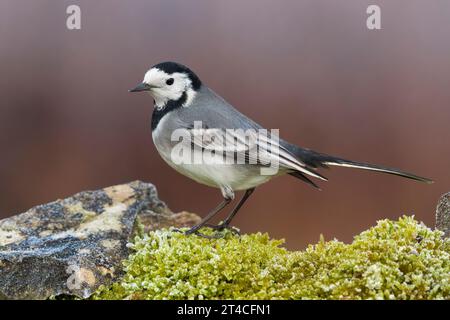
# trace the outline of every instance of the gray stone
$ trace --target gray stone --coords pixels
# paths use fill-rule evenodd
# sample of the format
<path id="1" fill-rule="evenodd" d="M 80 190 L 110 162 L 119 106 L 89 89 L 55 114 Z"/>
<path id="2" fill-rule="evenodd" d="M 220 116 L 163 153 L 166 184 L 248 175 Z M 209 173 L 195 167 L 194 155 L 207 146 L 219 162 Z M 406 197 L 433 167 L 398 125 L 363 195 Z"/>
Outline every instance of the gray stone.
<path id="1" fill-rule="evenodd" d="M 436 229 L 438 229 L 444 232 L 445 237 L 450 237 L 450 192 L 441 196 L 441 197 L 438 203 L 436 211 Z"/>
<path id="2" fill-rule="evenodd" d="M 189 226 L 199 221 L 199 216 L 183 212 L 176 214 L 172 213 L 164 203 L 158 199 L 156 188 L 151 184 L 138 181 L 94 191 L 85 191 L 68 198 L 35 207 L 24 213 L 0 221 L 0 298 L 13 299 L 44 299 L 61 295 L 72 295 L 82 298 L 87 298 L 101 285 L 108 285 L 122 276 L 122 261 L 129 255 L 127 244 L 136 231 L 136 223 L 138 215 L 147 229 L 171 226 Z"/>

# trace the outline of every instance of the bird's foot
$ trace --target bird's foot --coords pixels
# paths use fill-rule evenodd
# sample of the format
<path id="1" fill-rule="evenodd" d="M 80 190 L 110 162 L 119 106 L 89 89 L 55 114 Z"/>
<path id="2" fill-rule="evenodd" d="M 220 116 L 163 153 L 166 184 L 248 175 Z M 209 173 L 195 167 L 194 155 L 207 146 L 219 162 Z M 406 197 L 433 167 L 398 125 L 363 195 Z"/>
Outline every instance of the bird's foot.
<path id="1" fill-rule="evenodd" d="M 213 233 L 215 234 L 209 235 L 205 234 L 198 231 L 192 233 L 200 237 L 202 237 L 208 239 L 219 239 L 224 237 L 225 235 L 223 233 L 219 232 Z"/>
<path id="2" fill-rule="evenodd" d="M 206 223 L 205 227 L 208 227 L 214 230 L 220 231 L 227 230 L 238 236 L 242 235 L 241 234 L 239 229 L 230 225 L 226 223 L 221 223 L 217 225 L 207 224 Z"/>
<path id="3" fill-rule="evenodd" d="M 190 235 L 194 234 L 201 237 L 209 239 L 216 239 L 223 238 L 224 236 L 224 234 L 219 232 L 214 233 L 216 234 L 210 235 L 204 234 L 197 230 L 193 231 L 189 230 L 185 231 L 183 231 L 179 229 L 172 229 L 172 231 L 182 233 L 185 235 Z"/>
<path id="4" fill-rule="evenodd" d="M 186 231 L 183 231 L 179 229 L 173 229 L 173 231 L 183 233 L 186 235 L 189 235 L 194 234 L 201 237 L 209 239 L 217 239 L 225 237 L 225 233 L 224 233 L 220 231 L 227 230 L 228 230 L 235 235 L 240 236 L 240 230 L 237 228 L 228 225 L 228 224 L 221 223 L 218 225 L 207 224 L 201 227 L 203 228 L 204 227 L 212 229 L 216 231 L 218 231 L 211 235 L 203 233 L 199 231 L 201 228 L 196 228 L 195 226 L 190 229 Z"/>

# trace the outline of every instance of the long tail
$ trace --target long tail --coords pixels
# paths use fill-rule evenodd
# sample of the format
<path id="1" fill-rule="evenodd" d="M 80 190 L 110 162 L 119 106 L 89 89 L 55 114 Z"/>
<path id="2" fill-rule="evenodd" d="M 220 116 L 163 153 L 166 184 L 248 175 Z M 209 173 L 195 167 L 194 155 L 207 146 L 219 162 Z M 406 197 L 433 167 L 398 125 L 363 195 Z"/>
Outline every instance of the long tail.
<path id="1" fill-rule="evenodd" d="M 297 156 L 299 159 L 307 165 L 313 168 L 333 166 L 337 166 L 367 170 L 386 173 L 430 184 L 433 183 L 433 180 L 426 178 L 394 168 L 386 167 L 362 162 L 358 162 L 328 155 L 316 152 L 308 149 L 304 149 L 293 145 L 290 145 L 287 149 Z"/>
<path id="2" fill-rule="evenodd" d="M 366 170 L 381 172 L 398 176 L 430 184 L 434 182 L 433 180 L 397 169 L 376 165 L 348 160 L 343 159 L 339 158 L 335 158 L 328 161 L 323 162 L 323 164 L 333 166 L 339 166 L 351 168 L 356 168 Z"/>

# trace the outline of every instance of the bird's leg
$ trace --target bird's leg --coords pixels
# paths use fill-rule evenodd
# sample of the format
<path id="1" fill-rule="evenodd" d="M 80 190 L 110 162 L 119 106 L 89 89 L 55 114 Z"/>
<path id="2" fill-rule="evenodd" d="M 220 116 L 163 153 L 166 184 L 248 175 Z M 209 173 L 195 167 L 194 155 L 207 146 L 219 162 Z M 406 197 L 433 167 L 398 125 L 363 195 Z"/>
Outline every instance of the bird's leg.
<path id="1" fill-rule="evenodd" d="M 238 234 L 240 232 L 235 229 L 229 227 L 229 225 L 234 217 L 246 201 L 251 195 L 254 192 L 255 188 L 253 188 L 247 190 L 241 199 L 224 221 L 218 225 L 204 225 L 213 229 L 218 230 L 229 229 L 234 232 Z"/>
<path id="2" fill-rule="evenodd" d="M 224 200 L 213 210 L 204 218 L 196 225 L 184 233 L 187 235 L 194 233 L 195 233 L 200 229 L 206 225 L 208 221 L 212 219 L 215 215 L 227 205 L 231 202 L 231 199 L 224 198 Z"/>
<path id="3" fill-rule="evenodd" d="M 227 188 L 222 188 L 222 193 L 224 197 L 224 200 L 213 210 L 204 218 L 200 221 L 200 223 L 192 227 L 192 228 L 185 232 L 186 235 L 191 235 L 189 234 L 197 233 L 197 231 L 206 225 L 208 221 L 209 221 L 220 211 L 231 202 L 234 198 L 234 193 L 231 189 Z"/>
<path id="4" fill-rule="evenodd" d="M 228 227 L 231 222 L 231 221 L 243 205 L 246 201 L 251 195 L 254 192 L 255 188 L 253 188 L 247 190 L 239 202 L 228 216 L 221 225 L 221 226 Z"/>

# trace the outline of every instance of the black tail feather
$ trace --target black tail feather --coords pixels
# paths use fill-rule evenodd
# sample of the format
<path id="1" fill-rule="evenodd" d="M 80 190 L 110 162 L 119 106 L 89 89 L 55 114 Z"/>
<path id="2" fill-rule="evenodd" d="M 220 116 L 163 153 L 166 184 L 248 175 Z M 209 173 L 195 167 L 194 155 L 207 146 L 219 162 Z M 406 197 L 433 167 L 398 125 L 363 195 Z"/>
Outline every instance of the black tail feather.
<path id="1" fill-rule="evenodd" d="M 320 153 L 307 149 L 300 148 L 294 145 L 284 146 L 305 164 L 313 168 L 327 168 L 330 166 L 339 166 L 381 172 L 398 176 L 430 184 L 433 180 L 410 173 L 398 169 L 361 162 L 352 161 Z"/>
<path id="2" fill-rule="evenodd" d="M 321 188 L 316 184 L 308 178 L 302 173 L 298 171 L 292 171 L 294 172 L 290 172 L 289 174 L 305 182 L 315 188 L 319 190 L 321 190 Z"/>
<path id="3" fill-rule="evenodd" d="M 342 159 L 340 158 L 335 158 L 324 162 L 324 164 L 331 166 L 338 166 L 368 170 L 390 174 L 422 182 L 430 184 L 434 182 L 433 180 L 423 177 L 410 173 L 394 168 L 387 167 L 365 163 Z"/>

